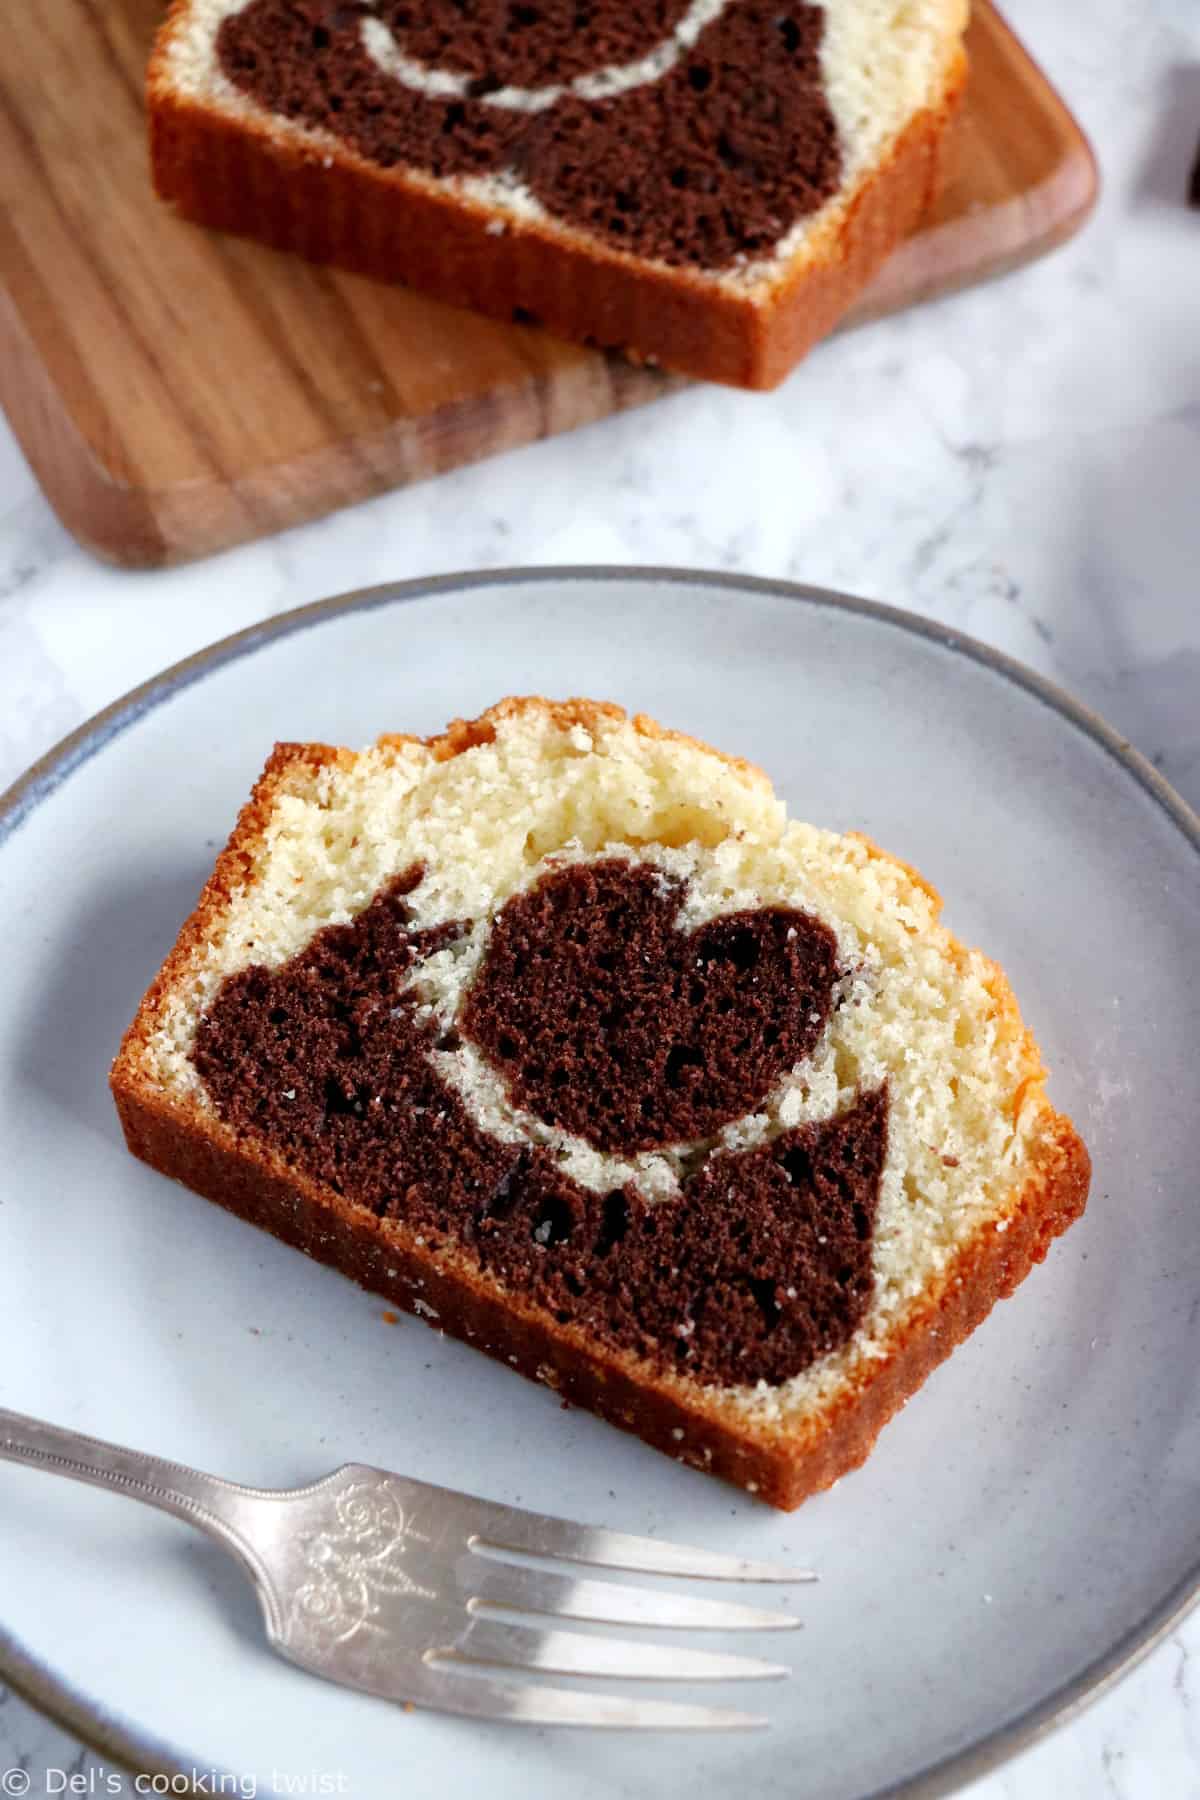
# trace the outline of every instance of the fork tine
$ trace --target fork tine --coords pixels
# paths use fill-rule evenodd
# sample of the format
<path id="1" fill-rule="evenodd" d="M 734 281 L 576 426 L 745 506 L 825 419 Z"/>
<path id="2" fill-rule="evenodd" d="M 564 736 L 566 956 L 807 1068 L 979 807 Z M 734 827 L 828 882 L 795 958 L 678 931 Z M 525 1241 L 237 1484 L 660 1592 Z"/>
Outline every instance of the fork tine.
<path id="1" fill-rule="evenodd" d="M 472 1612 L 483 1606 L 612 1624 L 691 1629 L 784 1629 L 796 1627 L 800 1621 L 787 1614 L 683 1594 L 568 1577 L 480 1558 L 468 1578 L 470 1589 L 465 1601 Z"/>
<path id="2" fill-rule="evenodd" d="M 726 1680 L 780 1678 L 792 1672 L 785 1666 L 750 1657 L 509 1624 L 477 1615 L 465 1634 L 444 1655 L 449 1660 L 459 1660 L 555 1674 L 581 1675 L 609 1679 L 690 1680 Z M 440 1663 L 444 1653 L 435 1653 Z"/>
<path id="3" fill-rule="evenodd" d="M 481 1503 L 482 1527 L 469 1540 L 472 1548 L 478 1545 L 640 1573 L 741 1581 L 802 1583 L 818 1580 L 814 1572 L 576 1523 L 562 1518 L 538 1515 L 524 1510 Z"/>
<path id="4" fill-rule="evenodd" d="M 525 1724 L 620 1729 L 699 1730 L 757 1729 L 767 1726 L 766 1718 L 733 1710 L 667 1701 L 631 1699 L 467 1675 L 442 1665 L 428 1671 L 433 1678 L 418 1697 L 418 1703 L 476 1718 Z"/>

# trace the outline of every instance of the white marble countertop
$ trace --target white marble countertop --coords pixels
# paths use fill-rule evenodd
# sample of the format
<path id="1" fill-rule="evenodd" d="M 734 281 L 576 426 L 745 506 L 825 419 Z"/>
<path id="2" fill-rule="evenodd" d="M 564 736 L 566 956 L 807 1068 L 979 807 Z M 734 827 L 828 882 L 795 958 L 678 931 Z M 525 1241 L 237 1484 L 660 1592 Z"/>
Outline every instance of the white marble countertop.
<path id="1" fill-rule="evenodd" d="M 0 787 L 83 718 L 168 663 L 236 628 L 326 594 L 392 578 L 493 565 L 601 562 L 715 567 L 826 584 L 911 608 L 964 629 L 1024 660 L 1095 707 L 1142 749 L 1195 807 L 1200 805 L 1200 219 L 1182 204 L 1200 129 L 1200 15 L 1193 0 L 1095 0 L 1087 9 L 1008 0 L 1008 14 L 1065 92 L 1094 140 L 1107 184 L 1098 215 L 1082 237 L 1032 270 L 826 344 L 780 392 L 764 398 L 699 387 L 655 407 L 377 501 L 275 539 L 170 573 L 128 574 L 97 565 L 59 526 L 0 422 Z M 972 1790 L 975 1800 L 1197 1800 L 1200 1795 L 1200 1613 L 1103 1701 Z M 31 1794 L 102 1791 L 99 1762 L 0 1686 L 0 1769 L 28 1770 Z"/>

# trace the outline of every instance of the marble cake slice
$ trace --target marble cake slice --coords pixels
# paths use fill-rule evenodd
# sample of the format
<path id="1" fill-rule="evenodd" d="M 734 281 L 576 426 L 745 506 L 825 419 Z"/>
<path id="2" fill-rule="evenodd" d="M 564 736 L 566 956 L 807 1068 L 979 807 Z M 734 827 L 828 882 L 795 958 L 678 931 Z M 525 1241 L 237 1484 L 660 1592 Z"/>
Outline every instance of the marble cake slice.
<path id="1" fill-rule="evenodd" d="M 154 180 L 160 195 L 190 219 L 386 280 L 405 281 L 440 298 L 704 378 L 757 388 L 772 387 L 829 328 L 926 209 L 938 185 L 946 131 L 965 83 L 964 0 L 538 0 L 426 0 L 174 0 L 150 62 L 148 94 Z"/>
<path id="2" fill-rule="evenodd" d="M 938 896 L 912 871 L 865 840 L 790 821 L 762 772 L 608 704 L 511 699 L 429 741 L 394 736 L 363 752 L 290 744 L 276 748 L 195 910 L 125 1037 L 111 1079 L 129 1148 L 151 1165 L 687 1463 L 721 1474 L 786 1509 L 862 1461 L 888 1417 L 1084 1209 L 1090 1162 L 1072 1124 L 1047 1101 L 1042 1063 L 1001 970 L 940 926 Z"/>

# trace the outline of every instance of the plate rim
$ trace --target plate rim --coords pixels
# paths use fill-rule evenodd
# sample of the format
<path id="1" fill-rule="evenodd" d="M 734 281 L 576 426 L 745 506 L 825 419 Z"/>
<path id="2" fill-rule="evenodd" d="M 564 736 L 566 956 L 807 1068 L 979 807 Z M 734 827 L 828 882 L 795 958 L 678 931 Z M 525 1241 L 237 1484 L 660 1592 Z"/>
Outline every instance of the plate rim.
<path id="1" fill-rule="evenodd" d="M 734 595 L 757 594 L 872 620 L 928 641 L 981 666 L 1048 707 L 1100 747 L 1156 802 L 1195 852 L 1200 855 L 1200 817 L 1151 762 L 1099 714 L 1049 678 L 971 635 L 902 608 L 819 586 L 779 579 L 661 565 L 572 564 L 473 570 L 374 584 L 281 611 L 211 643 L 135 686 L 57 742 L 0 795 L 0 850 L 32 812 L 76 771 L 142 717 L 225 664 L 339 616 L 489 587 L 568 585 L 583 583 L 686 585 Z M 999 1767 L 1081 1714 L 1157 1648 L 1200 1599 L 1200 1557 L 1149 1613 L 1122 1635 L 1110 1649 L 1043 1699 L 972 1744 L 941 1759 L 916 1774 L 862 1796 L 860 1800 L 937 1800 Z M 0 1679 L 55 1724 L 73 1734 L 87 1749 L 132 1773 L 186 1779 L 205 1764 L 148 1734 L 127 1727 L 21 1647 L 0 1622 Z"/>

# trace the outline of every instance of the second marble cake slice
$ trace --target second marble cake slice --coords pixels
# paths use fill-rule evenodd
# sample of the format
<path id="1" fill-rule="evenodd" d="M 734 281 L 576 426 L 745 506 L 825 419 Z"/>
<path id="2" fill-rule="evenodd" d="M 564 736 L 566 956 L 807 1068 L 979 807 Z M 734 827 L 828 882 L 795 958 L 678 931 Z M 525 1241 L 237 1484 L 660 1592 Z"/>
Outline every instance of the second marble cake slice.
<path id="1" fill-rule="evenodd" d="M 443 299 L 706 378 L 759 388 L 774 385 L 834 322 L 922 215 L 937 188 L 947 128 L 964 86 L 966 0 L 586 0 L 538 0 L 445 0 L 336 4 L 329 0 L 174 0 L 151 64 L 148 89 L 153 171 L 158 192 L 191 219 L 386 280 L 403 281 Z"/>

